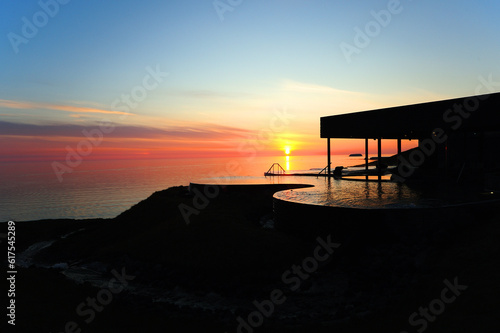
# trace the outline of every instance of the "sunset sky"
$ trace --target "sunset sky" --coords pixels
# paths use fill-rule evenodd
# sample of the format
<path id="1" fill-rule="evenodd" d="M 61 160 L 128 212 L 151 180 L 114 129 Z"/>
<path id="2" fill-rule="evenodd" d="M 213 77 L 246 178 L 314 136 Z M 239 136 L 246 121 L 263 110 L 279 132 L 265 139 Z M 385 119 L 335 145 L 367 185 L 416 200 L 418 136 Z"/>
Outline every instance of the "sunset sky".
<path id="1" fill-rule="evenodd" d="M 262 154 L 283 154 L 287 146 L 295 155 L 324 153 L 326 142 L 319 138 L 319 118 L 323 116 L 407 104 L 473 95 L 481 77 L 500 83 L 499 2 L 494 0 L 468 1 L 394 0 L 388 1 L 306 0 L 162 0 L 130 1 L 25 0 L 21 1 L 2 1 L 0 15 L 0 161 L 63 160 L 69 149 L 85 148 L 86 133 L 93 136 L 92 159 L 159 158 L 236 156 L 251 148 Z M 335 140 L 333 153 L 352 153 L 361 143 Z M 396 145 L 386 148 L 387 153 L 394 152 Z M 491 85 L 499 92 L 498 83 Z"/>

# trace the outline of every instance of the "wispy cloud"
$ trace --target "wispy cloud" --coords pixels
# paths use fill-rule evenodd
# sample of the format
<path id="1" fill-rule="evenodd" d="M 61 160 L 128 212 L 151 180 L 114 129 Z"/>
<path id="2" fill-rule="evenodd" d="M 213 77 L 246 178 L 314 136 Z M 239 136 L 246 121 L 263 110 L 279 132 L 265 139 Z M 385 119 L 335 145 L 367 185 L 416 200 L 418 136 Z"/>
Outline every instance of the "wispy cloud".
<path id="1" fill-rule="evenodd" d="M 367 106 L 380 107 L 387 107 L 432 101 L 447 99 L 460 96 L 455 96 L 445 95 L 426 90 L 415 88 L 416 89 L 397 93 L 389 92 L 385 94 L 364 92 L 360 91 L 353 91 L 338 89 L 333 87 L 311 83 L 299 82 L 291 80 L 284 80 L 282 83 L 282 90 L 294 93 L 311 94 L 318 95 L 318 98 L 323 97 L 329 99 L 334 98 L 337 105 L 342 105 L 344 101 L 356 107 L 360 103 Z"/>
<path id="2" fill-rule="evenodd" d="M 120 125 L 116 125 L 114 131 L 106 135 L 107 138 L 127 138 L 160 139 L 201 140 L 228 140 L 246 137 L 251 131 L 244 129 L 214 124 L 194 124 L 191 126 L 172 126 L 164 128 L 158 128 L 146 126 Z M 72 124 L 61 124 L 41 125 L 0 121 L 0 134 L 5 136 L 46 137 L 81 137 L 83 130 L 92 128 L 92 126 L 87 126 Z"/>
<path id="3" fill-rule="evenodd" d="M 62 111 L 66 112 L 81 113 L 94 113 L 105 114 L 128 115 L 133 115 L 135 114 L 119 111 L 114 111 L 108 110 L 92 107 L 65 105 L 50 104 L 37 102 L 22 101 L 18 101 L 6 100 L 0 99 L 0 107 L 10 109 L 41 109 Z"/>
<path id="4" fill-rule="evenodd" d="M 260 97 L 257 95 L 252 93 L 242 92 L 220 91 L 211 90 L 207 89 L 200 89 L 196 90 L 182 90 L 172 93 L 179 96 L 191 98 L 208 99 L 248 99 Z"/>
<path id="5" fill-rule="evenodd" d="M 314 84 L 299 82 L 291 80 L 285 80 L 283 83 L 284 90 L 296 92 L 308 93 L 331 94 L 336 94 L 349 95 L 351 96 L 356 95 L 361 95 L 362 93 L 344 90 L 338 89 L 331 87 L 322 85 Z"/>
<path id="6" fill-rule="evenodd" d="M 320 116 L 360 111 L 377 108 L 379 104 L 372 94 L 364 92 L 345 90 L 329 86 L 306 82 L 299 82 L 287 79 L 281 82 L 281 89 L 289 102 L 300 110 L 303 115 L 307 114 L 307 119 L 315 118 Z"/>

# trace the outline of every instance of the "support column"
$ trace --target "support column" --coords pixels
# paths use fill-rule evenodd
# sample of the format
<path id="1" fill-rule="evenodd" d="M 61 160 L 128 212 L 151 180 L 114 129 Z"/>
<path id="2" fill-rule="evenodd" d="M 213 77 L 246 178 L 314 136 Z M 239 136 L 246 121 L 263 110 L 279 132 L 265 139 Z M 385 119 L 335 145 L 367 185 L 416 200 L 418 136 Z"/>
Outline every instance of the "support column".
<path id="1" fill-rule="evenodd" d="M 331 172 L 331 139 L 329 138 L 327 138 L 327 166 L 328 176 L 330 176 Z"/>
<path id="2" fill-rule="evenodd" d="M 398 168 L 400 164 L 400 160 L 399 158 L 401 154 L 402 149 L 401 148 L 401 140 L 399 137 L 397 140 L 397 164 Z"/>
<path id="3" fill-rule="evenodd" d="M 382 151 L 381 144 L 382 138 L 379 137 L 378 140 L 378 156 L 377 160 L 378 172 L 378 180 L 381 181 L 381 149 Z"/>
<path id="4" fill-rule="evenodd" d="M 369 167 L 368 165 L 369 161 L 369 157 L 368 148 L 369 147 L 368 138 L 365 138 L 365 166 L 366 176 L 366 180 L 368 180 L 368 171 Z"/>

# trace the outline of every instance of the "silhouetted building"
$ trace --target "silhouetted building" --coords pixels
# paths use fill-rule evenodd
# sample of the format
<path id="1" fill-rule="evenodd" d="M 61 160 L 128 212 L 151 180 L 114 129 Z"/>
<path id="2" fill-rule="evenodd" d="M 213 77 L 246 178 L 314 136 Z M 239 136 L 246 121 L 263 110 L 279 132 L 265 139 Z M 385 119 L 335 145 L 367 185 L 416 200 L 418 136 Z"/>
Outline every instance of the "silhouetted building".
<path id="1" fill-rule="evenodd" d="M 403 106 L 325 117 L 321 117 L 321 138 L 326 138 L 328 142 L 328 161 L 330 165 L 330 138 L 348 138 L 365 139 L 366 153 L 368 157 L 368 139 L 378 139 L 379 157 L 381 156 L 381 140 L 386 139 L 398 139 L 398 154 L 401 154 L 401 140 L 418 140 L 420 146 L 407 154 L 400 156 L 400 164 L 394 176 L 395 180 L 444 180 L 450 182 L 473 182 L 498 189 L 498 176 L 500 169 L 500 93 L 489 94 Z"/>

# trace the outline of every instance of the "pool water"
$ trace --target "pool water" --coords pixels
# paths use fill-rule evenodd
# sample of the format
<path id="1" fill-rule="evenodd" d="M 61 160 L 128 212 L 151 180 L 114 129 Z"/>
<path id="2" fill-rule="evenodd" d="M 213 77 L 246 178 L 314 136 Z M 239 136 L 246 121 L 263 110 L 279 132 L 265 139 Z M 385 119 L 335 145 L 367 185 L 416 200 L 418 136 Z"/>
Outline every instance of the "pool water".
<path id="1" fill-rule="evenodd" d="M 485 200 L 498 200 L 498 195 L 493 193 L 481 193 L 453 188 L 436 188 L 424 190 L 409 186 L 403 183 L 389 182 L 342 180 L 322 178 L 306 179 L 302 182 L 315 186 L 310 188 L 287 190 L 275 193 L 274 197 L 286 201 L 305 204 L 338 207 L 368 209 L 433 208 Z"/>

